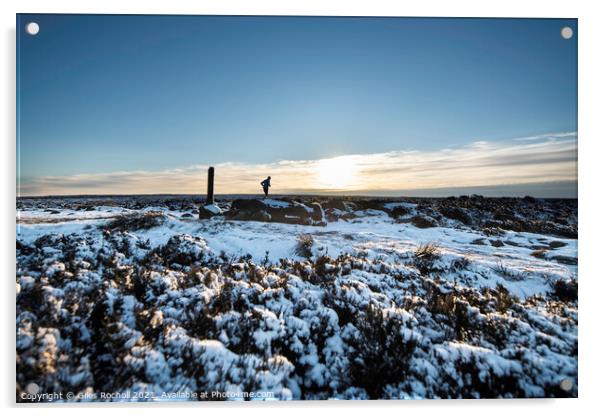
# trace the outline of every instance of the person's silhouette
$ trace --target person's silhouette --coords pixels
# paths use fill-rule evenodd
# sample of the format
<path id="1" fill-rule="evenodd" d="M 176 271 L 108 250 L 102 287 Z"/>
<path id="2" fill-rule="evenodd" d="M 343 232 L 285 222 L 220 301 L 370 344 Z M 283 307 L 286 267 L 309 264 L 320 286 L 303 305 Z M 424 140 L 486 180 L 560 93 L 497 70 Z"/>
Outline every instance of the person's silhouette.
<path id="1" fill-rule="evenodd" d="M 263 188 L 264 194 L 264 198 L 268 196 L 269 188 L 271 185 L 270 180 L 271 182 L 271 176 L 268 176 L 267 178 L 260 183 Z"/>

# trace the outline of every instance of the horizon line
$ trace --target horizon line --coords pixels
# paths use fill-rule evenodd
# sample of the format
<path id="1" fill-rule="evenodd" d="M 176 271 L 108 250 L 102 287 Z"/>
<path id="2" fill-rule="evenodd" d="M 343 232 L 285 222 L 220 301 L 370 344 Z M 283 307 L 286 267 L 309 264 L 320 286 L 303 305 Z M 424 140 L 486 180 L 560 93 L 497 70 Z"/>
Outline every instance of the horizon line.
<path id="1" fill-rule="evenodd" d="M 349 197 L 382 198 L 445 198 L 476 195 L 488 198 L 517 198 L 532 197 L 542 199 L 578 199 L 578 181 L 557 181 L 503 184 L 487 186 L 468 186 L 436 188 L 422 188 L 398 190 L 382 190 L 372 193 L 368 190 L 364 190 L 348 192 L 343 191 L 337 192 L 318 192 L 304 191 L 271 194 L 267 197 L 289 197 L 293 196 L 314 197 L 336 197 L 340 198 Z M 143 196 L 149 197 L 156 196 L 179 196 L 205 198 L 207 194 L 205 192 L 199 193 L 172 193 L 161 192 L 157 193 L 98 193 L 76 194 L 51 194 L 29 195 L 17 195 L 17 199 L 34 198 L 83 198 Z M 570 186 L 574 188 L 575 196 L 537 196 L 537 192 L 533 193 L 519 191 L 520 188 L 542 186 Z M 232 192 L 234 193 L 214 193 L 215 197 L 230 197 L 239 196 L 264 198 L 261 193 Z M 514 192 L 502 192 L 498 194 L 481 195 L 480 193 L 488 190 L 495 191 L 496 188 L 519 188 Z"/>

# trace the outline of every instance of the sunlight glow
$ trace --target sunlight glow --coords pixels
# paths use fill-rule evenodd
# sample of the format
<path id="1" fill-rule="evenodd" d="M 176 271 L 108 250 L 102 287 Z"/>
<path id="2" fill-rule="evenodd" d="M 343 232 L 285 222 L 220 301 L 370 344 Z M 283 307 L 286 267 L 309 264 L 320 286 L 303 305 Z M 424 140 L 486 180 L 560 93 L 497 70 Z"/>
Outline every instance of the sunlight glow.
<path id="1" fill-rule="evenodd" d="M 329 159 L 323 159 L 318 162 L 318 175 L 319 187 L 324 189 L 341 190 L 352 188 L 356 180 L 356 173 L 357 169 L 352 158 L 343 156 Z"/>

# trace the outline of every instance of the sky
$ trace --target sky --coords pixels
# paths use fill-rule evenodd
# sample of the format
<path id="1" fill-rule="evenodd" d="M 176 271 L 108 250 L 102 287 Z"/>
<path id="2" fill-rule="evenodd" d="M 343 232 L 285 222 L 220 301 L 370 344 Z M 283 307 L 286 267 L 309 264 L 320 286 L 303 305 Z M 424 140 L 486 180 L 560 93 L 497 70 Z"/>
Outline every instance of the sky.
<path id="1" fill-rule="evenodd" d="M 204 193 L 207 166 L 216 166 L 216 193 L 260 193 L 259 181 L 272 175 L 272 192 L 386 195 L 452 195 L 476 189 L 487 195 L 577 196 L 577 21 L 573 19 L 479 19 L 69 15 L 21 15 L 17 17 L 18 191 L 20 195 L 50 195 L 152 193 Z M 41 29 L 35 37 L 25 32 L 25 26 L 34 20 Z M 561 28 L 572 27 L 574 36 L 568 40 L 561 36 Z"/>

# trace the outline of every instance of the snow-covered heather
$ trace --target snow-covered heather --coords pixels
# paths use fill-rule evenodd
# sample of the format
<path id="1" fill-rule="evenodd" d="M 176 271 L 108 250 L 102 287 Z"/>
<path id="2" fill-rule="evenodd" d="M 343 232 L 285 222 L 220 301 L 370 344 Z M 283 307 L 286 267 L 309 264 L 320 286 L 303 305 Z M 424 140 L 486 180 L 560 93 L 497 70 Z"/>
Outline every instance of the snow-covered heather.
<path id="1" fill-rule="evenodd" d="M 321 399 L 505 397 L 577 396 L 577 240 L 553 235 L 469 226 L 458 220 L 438 217 L 436 212 L 414 202 L 389 202 L 381 207 L 369 205 L 353 208 L 353 215 L 328 221 L 325 227 L 267 222 L 226 220 L 222 215 L 200 221 L 189 205 L 125 207 L 87 204 L 85 209 L 69 206 L 23 205 L 18 213 L 17 244 L 17 391 L 35 381 L 41 392 L 146 392 L 157 399 L 170 399 L 162 394 L 208 391 L 239 392 L 268 392 L 275 399 Z M 434 216 L 439 226 L 418 229 L 410 218 L 417 214 Z M 268 198 L 264 203 L 271 208 L 287 207 L 291 202 Z M 138 213 L 145 223 L 115 221 Z M 569 378 L 574 386 L 568 391 L 561 390 L 559 382 Z M 229 207 L 216 205 L 216 214 Z"/>

